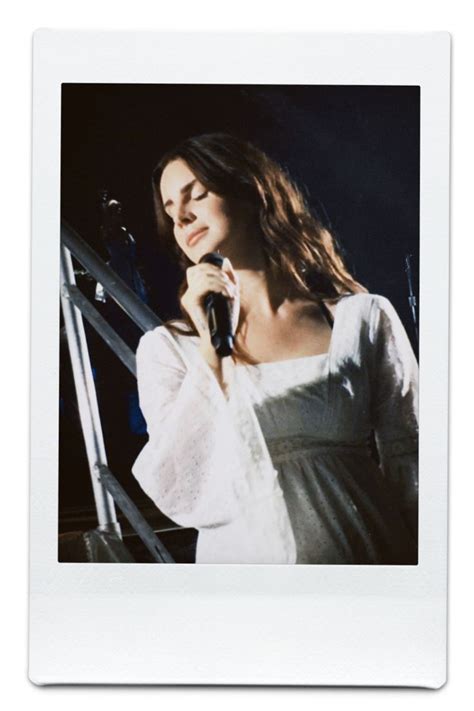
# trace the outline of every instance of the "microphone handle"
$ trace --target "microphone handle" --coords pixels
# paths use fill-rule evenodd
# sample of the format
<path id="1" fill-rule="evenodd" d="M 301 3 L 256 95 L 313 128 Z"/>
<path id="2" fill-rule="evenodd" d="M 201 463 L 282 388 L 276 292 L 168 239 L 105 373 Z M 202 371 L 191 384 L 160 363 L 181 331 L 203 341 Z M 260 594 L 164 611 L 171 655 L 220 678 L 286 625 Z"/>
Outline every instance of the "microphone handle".
<path id="1" fill-rule="evenodd" d="M 234 345 L 234 339 L 232 331 L 232 309 L 230 300 L 220 293 L 211 292 L 204 298 L 204 306 L 208 320 L 211 342 L 218 356 L 225 357 L 232 354 Z M 211 263 L 221 268 L 224 260 L 224 257 L 218 253 L 211 252 L 203 256 L 200 261 Z"/>
<path id="2" fill-rule="evenodd" d="M 232 320 L 231 305 L 229 300 L 223 294 L 211 292 L 205 297 L 204 304 L 208 320 L 211 342 L 218 356 L 223 357 L 231 355 L 233 351 L 234 340 L 231 326 Z"/>

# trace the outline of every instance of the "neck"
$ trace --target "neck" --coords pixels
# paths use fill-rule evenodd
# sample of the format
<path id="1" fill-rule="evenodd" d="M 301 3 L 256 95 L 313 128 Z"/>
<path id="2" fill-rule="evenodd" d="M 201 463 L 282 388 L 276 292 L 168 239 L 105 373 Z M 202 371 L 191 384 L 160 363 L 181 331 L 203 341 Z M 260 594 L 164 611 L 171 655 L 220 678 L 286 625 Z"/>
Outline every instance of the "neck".
<path id="1" fill-rule="evenodd" d="M 265 316 L 275 316 L 291 298 L 290 288 L 280 280 L 276 280 L 268 269 L 262 268 L 238 268 L 236 271 L 239 278 L 240 286 L 241 309 L 245 318 L 256 315 Z"/>
<path id="2" fill-rule="evenodd" d="M 244 318 L 257 316 L 269 317 L 277 315 L 284 304 L 296 297 L 289 285 L 280 278 L 276 278 L 268 267 L 263 250 L 248 249 L 244 254 L 228 255 L 239 278 L 240 288 L 240 308 Z"/>

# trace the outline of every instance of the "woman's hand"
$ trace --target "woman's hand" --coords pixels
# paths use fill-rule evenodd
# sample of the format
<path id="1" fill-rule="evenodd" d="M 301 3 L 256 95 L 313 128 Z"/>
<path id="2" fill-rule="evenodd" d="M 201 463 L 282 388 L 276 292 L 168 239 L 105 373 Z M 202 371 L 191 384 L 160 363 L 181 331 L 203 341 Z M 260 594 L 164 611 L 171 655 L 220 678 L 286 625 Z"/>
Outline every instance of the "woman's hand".
<path id="1" fill-rule="evenodd" d="M 204 306 L 204 300 L 207 294 L 211 292 L 223 294 L 229 300 L 231 305 L 233 333 L 235 333 L 238 323 L 240 308 L 240 292 L 238 278 L 228 258 L 224 258 L 222 269 L 210 263 L 199 263 L 187 269 L 186 274 L 188 287 L 181 299 L 181 304 L 194 324 L 201 340 L 200 349 L 207 362 L 215 369 L 220 367 L 220 359 L 215 352 L 211 342 L 207 316 Z"/>

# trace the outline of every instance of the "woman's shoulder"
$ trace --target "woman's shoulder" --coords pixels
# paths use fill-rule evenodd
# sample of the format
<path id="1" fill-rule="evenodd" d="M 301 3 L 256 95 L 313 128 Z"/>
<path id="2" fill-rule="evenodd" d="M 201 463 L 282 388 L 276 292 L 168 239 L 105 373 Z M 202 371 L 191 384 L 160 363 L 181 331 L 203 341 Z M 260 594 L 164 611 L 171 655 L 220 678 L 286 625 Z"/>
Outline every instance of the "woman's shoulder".
<path id="1" fill-rule="evenodd" d="M 343 310 L 354 315 L 358 314 L 363 320 L 370 320 L 379 312 L 389 312 L 393 311 L 393 307 L 390 301 L 383 295 L 367 292 L 359 292 L 353 293 L 342 294 L 335 303 L 335 307 L 339 310 Z"/>
<path id="2" fill-rule="evenodd" d="M 162 359 L 186 362 L 185 354 L 195 350 L 197 337 L 195 337 L 186 322 L 175 318 L 144 333 L 140 339 L 137 350 L 137 358 L 152 357 L 162 360 Z"/>
<path id="3" fill-rule="evenodd" d="M 399 315 L 390 300 L 382 295 L 365 292 L 344 296 L 339 303 L 343 305 L 342 312 L 338 312 L 339 322 L 342 332 L 357 331 L 364 340 L 371 344 L 390 341 L 395 342 L 401 347 L 408 347 L 409 340 Z"/>
<path id="4" fill-rule="evenodd" d="M 335 313 L 340 329 L 339 333 L 343 332 L 347 335 L 351 332 L 355 333 L 371 342 L 375 341 L 381 332 L 394 331 L 399 331 L 401 327 L 401 321 L 394 307 L 388 298 L 380 294 L 365 292 L 360 292 L 353 294 L 343 294 L 338 301 Z"/>

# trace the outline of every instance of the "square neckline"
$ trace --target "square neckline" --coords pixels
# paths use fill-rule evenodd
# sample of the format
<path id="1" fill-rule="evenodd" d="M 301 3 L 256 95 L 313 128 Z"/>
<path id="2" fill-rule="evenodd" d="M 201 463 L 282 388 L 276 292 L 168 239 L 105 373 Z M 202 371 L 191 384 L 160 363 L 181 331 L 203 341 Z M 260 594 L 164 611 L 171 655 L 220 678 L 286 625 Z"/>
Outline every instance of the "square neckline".
<path id="1" fill-rule="evenodd" d="M 347 295 L 343 294 L 336 303 L 333 314 L 333 320 L 331 332 L 331 336 L 327 352 L 305 356 L 298 356 L 293 358 L 271 361 L 264 361 L 259 363 L 251 364 L 245 363 L 237 364 L 237 367 L 252 368 L 258 368 L 264 366 L 273 366 L 288 363 L 295 363 L 307 360 L 316 359 L 329 358 L 331 353 L 335 334 L 338 309 L 342 299 Z"/>

